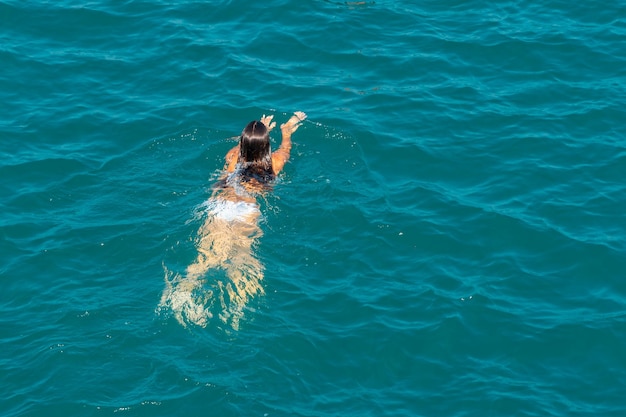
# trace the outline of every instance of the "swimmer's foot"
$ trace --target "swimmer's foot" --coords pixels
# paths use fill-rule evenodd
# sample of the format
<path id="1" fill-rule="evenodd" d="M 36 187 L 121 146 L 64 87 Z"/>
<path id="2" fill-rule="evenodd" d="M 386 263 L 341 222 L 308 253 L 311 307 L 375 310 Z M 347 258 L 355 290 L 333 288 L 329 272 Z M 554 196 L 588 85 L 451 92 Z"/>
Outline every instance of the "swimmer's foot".
<path id="1" fill-rule="evenodd" d="M 276 125 L 276 122 L 272 122 L 272 120 L 274 116 L 272 115 L 268 115 L 270 116 L 263 115 L 260 121 L 265 125 L 268 130 L 268 134 Z"/>
<path id="2" fill-rule="evenodd" d="M 281 130 L 285 131 L 286 129 L 290 133 L 294 133 L 300 126 L 302 121 L 306 119 L 307 115 L 302 111 L 294 112 L 294 115 L 285 123 L 281 125 Z"/>

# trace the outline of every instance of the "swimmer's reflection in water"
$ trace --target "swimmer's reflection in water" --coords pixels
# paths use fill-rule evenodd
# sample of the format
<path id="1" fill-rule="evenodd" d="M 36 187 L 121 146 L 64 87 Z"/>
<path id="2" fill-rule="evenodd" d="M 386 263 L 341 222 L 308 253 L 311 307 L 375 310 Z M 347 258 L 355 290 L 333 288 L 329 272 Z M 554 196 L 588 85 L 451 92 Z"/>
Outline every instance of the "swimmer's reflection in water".
<path id="1" fill-rule="evenodd" d="M 216 311 L 219 319 L 237 331 L 248 301 L 253 297 L 264 293 L 262 282 L 264 274 L 263 266 L 254 253 L 254 247 L 262 232 L 258 223 L 261 213 L 256 198 L 269 190 L 273 181 L 290 157 L 291 137 L 306 117 L 304 112 L 295 112 L 287 122 L 281 125 L 282 141 L 278 150 L 271 152 L 269 133 L 276 126 L 272 115 L 262 117 L 260 121 L 252 121 L 244 129 L 237 145 L 227 153 L 223 174 L 214 187 L 214 192 L 206 204 L 207 216 L 198 233 L 196 241 L 198 254 L 194 262 L 188 266 L 184 276 L 177 274 L 166 274 L 166 286 L 161 299 L 161 307 L 170 308 L 175 318 L 185 327 L 190 323 L 204 327 L 213 316 L 212 311 Z M 211 282 L 207 274 L 213 268 L 225 271 L 225 279 Z"/>

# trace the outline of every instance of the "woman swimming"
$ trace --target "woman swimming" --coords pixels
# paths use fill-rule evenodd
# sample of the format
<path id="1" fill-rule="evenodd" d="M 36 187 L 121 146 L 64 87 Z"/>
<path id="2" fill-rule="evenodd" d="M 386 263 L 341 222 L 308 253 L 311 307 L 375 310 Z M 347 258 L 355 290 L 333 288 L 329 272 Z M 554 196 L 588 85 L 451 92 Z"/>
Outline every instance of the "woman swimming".
<path id="1" fill-rule="evenodd" d="M 272 153 L 269 134 L 276 125 L 272 115 L 262 117 L 260 121 L 252 121 L 244 129 L 237 145 L 227 153 L 223 173 L 214 187 L 214 192 L 205 205 L 207 217 L 200 228 L 196 239 L 198 255 L 195 261 L 187 267 L 185 276 L 166 274 L 166 287 L 161 300 L 161 308 L 169 306 L 177 320 L 185 327 L 189 322 L 204 327 L 211 317 L 215 299 L 219 301 L 219 318 L 237 331 L 246 305 L 253 296 L 265 293 L 261 284 L 263 277 L 263 266 L 254 254 L 253 247 L 262 233 L 258 221 L 261 213 L 256 198 L 271 188 L 274 179 L 288 161 L 292 144 L 291 136 L 299 127 L 307 115 L 302 112 L 296 112 L 287 122 L 281 125 L 282 141 L 278 150 Z M 225 270 L 225 280 L 217 279 L 211 289 L 205 289 L 206 273 L 214 269 Z"/>

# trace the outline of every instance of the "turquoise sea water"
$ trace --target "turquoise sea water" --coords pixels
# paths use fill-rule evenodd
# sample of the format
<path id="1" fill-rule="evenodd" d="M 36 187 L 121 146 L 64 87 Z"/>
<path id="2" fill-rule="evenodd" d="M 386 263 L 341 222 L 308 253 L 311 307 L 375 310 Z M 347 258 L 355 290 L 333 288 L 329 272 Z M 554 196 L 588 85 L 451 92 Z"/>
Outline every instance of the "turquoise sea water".
<path id="1" fill-rule="evenodd" d="M 233 2 L 162 1 L 88 2 L 0 2 L 0 368 L 1 416 L 626 416 L 626 127 L 626 2 L 504 1 Z M 196 255 L 197 233 L 203 222 L 203 208 L 228 150 L 247 122 L 271 112 L 281 124 L 297 109 L 310 117 L 295 134 L 292 157 L 271 194 L 262 199 L 261 235 L 252 250 L 264 267 L 263 293 L 251 298 L 236 329 L 215 317 L 204 325 L 182 325 L 161 301 L 168 277 L 183 273 Z M 216 271 L 205 275 L 207 290 L 219 279 Z"/>

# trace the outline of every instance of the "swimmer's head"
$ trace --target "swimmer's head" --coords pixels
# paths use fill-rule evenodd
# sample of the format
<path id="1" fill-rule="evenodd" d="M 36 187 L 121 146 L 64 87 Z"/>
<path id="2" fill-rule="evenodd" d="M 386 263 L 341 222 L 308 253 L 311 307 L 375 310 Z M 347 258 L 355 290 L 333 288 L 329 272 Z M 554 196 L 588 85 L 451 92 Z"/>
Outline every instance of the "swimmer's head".
<path id="1" fill-rule="evenodd" d="M 271 149 L 268 129 L 261 121 L 252 121 L 244 129 L 240 138 L 240 147 L 239 162 L 245 165 L 260 165 L 260 167 L 271 170 L 272 166 L 271 159 Z"/>

